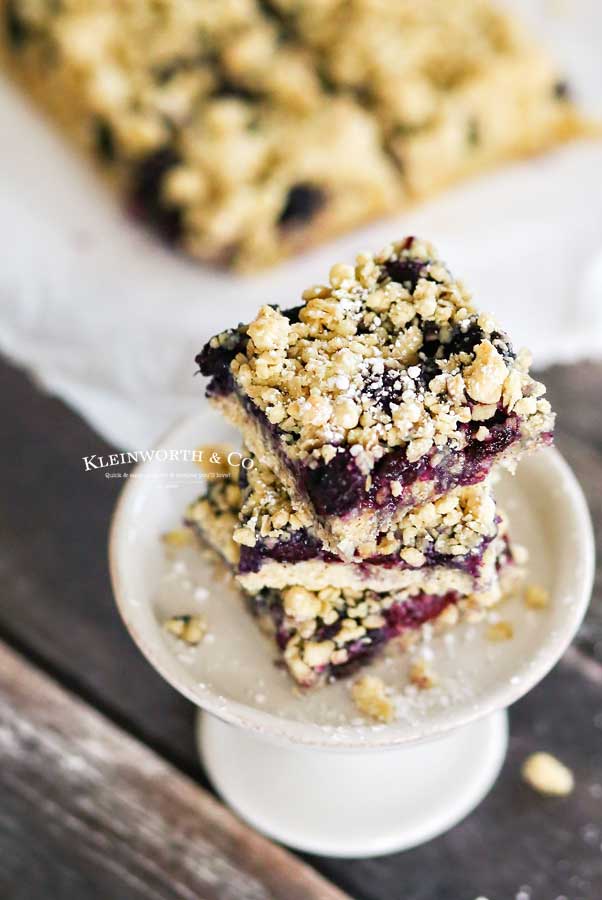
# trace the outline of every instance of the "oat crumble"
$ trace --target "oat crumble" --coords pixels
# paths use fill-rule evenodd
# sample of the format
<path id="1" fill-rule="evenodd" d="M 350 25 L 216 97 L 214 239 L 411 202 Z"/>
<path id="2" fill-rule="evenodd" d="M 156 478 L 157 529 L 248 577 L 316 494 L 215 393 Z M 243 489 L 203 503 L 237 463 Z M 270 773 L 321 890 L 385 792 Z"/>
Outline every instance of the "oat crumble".
<path id="1" fill-rule="evenodd" d="M 509 340 L 490 316 L 479 313 L 463 283 L 455 280 L 430 244 L 411 236 L 390 245 L 377 254 L 360 253 L 354 266 L 340 264 L 332 267 L 329 285 L 317 285 L 303 292 L 303 305 L 288 311 L 265 305 L 250 324 L 223 332 L 208 343 L 197 359 L 203 374 L 211 377 L 207 393 L 216 407 L 240 429 L 249 448 L 278 477 L 293 500 L 297 515 L 311 519 L 321 538 L 341 555 L 350 555 L 360 544 L 373 541 L 407 510 L 463 484 L 481 481 L 495 462 L 550 441 L 555 420 L 543 386 L 528 375 L 529 353 L 515 354 Z"/>

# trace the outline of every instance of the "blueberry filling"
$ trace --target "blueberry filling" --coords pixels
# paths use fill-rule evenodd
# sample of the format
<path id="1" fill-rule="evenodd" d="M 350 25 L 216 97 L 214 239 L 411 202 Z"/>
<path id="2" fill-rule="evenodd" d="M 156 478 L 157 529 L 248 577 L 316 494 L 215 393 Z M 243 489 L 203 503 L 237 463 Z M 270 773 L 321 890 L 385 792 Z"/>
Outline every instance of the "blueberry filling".
<path id="1" fill-rule="evenodd" d="M 365 490 L 365 478 L 347 450 L 341 450 L 331 462 L 301 469 L 299 473 L 305 490 L 315 507 L 318 514 L 343 516 L 365 508 L 381 510 L 404 508 L 416 504 L 411 487 L 418 481 L 433 481 L 435 495 L 440 495 L 455 487 L 478 483 L 486 477 L 496 455 L 504 451 L 521 437 L 518 417 L 510 416 L 491 427 L 489 437 L 482 442 L 470 437 L 467 447 L 461 451 L 434 451 L 414 462 L 409 462 L 404 448 L 393 449 L 377 463 L 372 471 L 372 483 L 369 490 Z M 399 482 L 402 487 L 401 495 L 393 498 L 390 488 L 391 481 Z M 438 461 L 433 465 L 434 457 Z"/>
<path id="2" fill-rule="evenodd" d="M 278 220 L 278 225 L 283 228 L 293 228 L 307 224 L 324 207 L 326 200 L 326 195 L 322 189 L 309 183 L 300 183 L 291 187 Z"/>
<path id="3" fill-rule="evenodd" d="M 397 636 L 407 629 L 414 629 L 437 616 L 448 606 L 458 601 L 459 596 L 455 591 L 440 595 L 420 594 L 401 602 L 395 603 L 382 613 L 386 623 L 378 628 L 370 629 L 364 637 L 346 646 L 348 658 L 346 663 L 339 665 L 329 665 L 320 670 L 335 678 L 343 678 L 353 673 L 357 668 L 380 652 L 388 641 Z M 293 633 L 286 620 L 279 592 L 268 589 L 248 599 L 250 611 L 255 615 L 270 618 L 279 650 L 284 651 Z M 347 610 L 342 610 L 338 621 L 331 625 L 320 625 L 311 639 L 319 642 L 335 638 L 347 614 Z"/>
<path id="4" fill-rule="evenodd" d="M 300 529 L 291 533 L 288 539 L 274 540 L 260 540 L 252 547 L 240 546 L 239 574 L 246 574 L 260 571 L 262 565 L 266 562 L 289 563 L 293 564 L 311 560 L 318 560 L 328 563 L 336 564 L 341 563 L 340 557 L 326 550 L 320 541 L 304 529 Z M 477 549 L 464 555 L 452 555 L 438 552 L 432 543 L 423 551 L 425 558 L 425 566 L 443 566 L 466 572 L 475 578 L 478 574 L 484 553 L 492 538 L 485 538 Z M 414 568 L 396 554 L 384 554 L 355 561 L 355 565 L 367 576 L 369 566 L 377 565 L 382 569 L 408 570 Z"/>
<path id="5" fill-rule="evenodd" d="M 420 594 L 402 603 L 392 605 L 384 614 L 387 622 L 387 626 L 393 636 L 408 628 L 417 628 L 425 622 L 438 616 L 446 606 L 453 602 L 457 602 L 459 598 L 455 592 L 449 592 L 443 595 Z"/>
<path id="6" fill-rule="evenodd" d="M 99 159 L 107 163 L 115 161 L 116 156 L 116 152 L 114 136 L 111 128 L 103 119 L 96 119 L 93 126 L 94 132 L 94 143 Z"/>
<path id="7" fill-rule="evenodd" d="M 264 561 L 272 561 L 280 563 L 296 563 L 312 559 L 320 559 L 326 562 L 340 562 L 339 557 L 323 549 L 322 542 L 303 529 L 292 531 L 288 540 L 270 541 L 259 540 L 254 547 L 240 546 L 239 574 L 245 574 L 259 571 Z"/>
<path id="8" fill-rule="evenodd" d="M 348 511 L 361 505 L 365 492 L 365 477 L 359 469 L 353 457 L 346 450 L 336 454 L 334 458 L 327 464 L 318 465 L 314 467 L 305 466 L 301 468 L 300 473 L 305 490 L 312 501 L 318 515 L 343 515 Z"/>
<path id="9" fill-rule="evenodd" d="M 134 173 L 130 194 L 130 208 L 134 216 L 143 220 L 170 244 L 176 243 L 182 235 L 182 210 L 166 203 L 161 194 L 162 182 L 168 171 L 180 163 L 179 157 L 172 149 L 164 148 L 148 156 L 139 163 Z"/>
<path id="10" fill-rule="evenodd" d="M 415 291 L 417 284 L 423 270 L 429 262 L 413 258 L 402 258 L 396 260 L 390 260 L 385 263 L 385 269 L 391 281 L 401 284 L 408 289 L 412 295 Z"/>
<path id="11" fill-rule="evenodd" d="M 446 359 L 461 353 L 472 354 L 475 347 L 486 337 L 483 331 L 475 322 L 471 322 L 468 328 L 463 328 L 458 324 L 453 327 L 451 331 L 450 340 L 441 346 Z"/>
<path id="12" fill-rule="evenodd" d="M 218 347 L 211 346 L 211 342 L 206 343 L 200 353 L 195 357 L 195 361 L 199 368 L 200 373 L 211 379 L 207 389 L 207 396 L 224 396 L 235 391 L 235 385 L 229 369 L 230 363 L 239 352 L 244 352 L 248 339 L 245 326 L 241 324 L 238 328 L 229 330 L 225 332 Z M 246 406 L 249 412 L 261 420 L 265 428 L 271 429 L 276 433 L 280 433 L 280 429 L 275 429 L 257 407 L 249 402 Z M 280 311 L 287 317 L 292 324 L 298 322 L 300 309 L 304 308 L 301 305 Z M 243 403 L 245 398 L 240 398 Z"/>

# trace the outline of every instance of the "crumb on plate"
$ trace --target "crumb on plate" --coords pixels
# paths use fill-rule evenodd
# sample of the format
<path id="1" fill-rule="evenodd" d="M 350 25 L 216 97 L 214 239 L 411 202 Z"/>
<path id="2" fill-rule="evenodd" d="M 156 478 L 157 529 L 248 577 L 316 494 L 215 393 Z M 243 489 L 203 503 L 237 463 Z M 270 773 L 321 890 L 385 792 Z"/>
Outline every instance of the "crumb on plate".
<path id="1" fill-rule="evenodd" d="M 512 639 L 514 635 L 514 629 L 511 623 L 506 621 L 501 621 L 489 625 L 486 632 L 487 641 L 496 642 L 502 642 Z"/>
<path id="2" fill-rule="evenodd" d="M 539 585 L 531 584 L 526 587 L 524 594 L 524 601 L 527 606 L 532 609 L 543 609 L 548 607 L 550 598 L 549 593 L 546 589 Z"/>
<path id="3" fill-rule="evenodd" d="M 198 645 L 206 634 L 207 626 L 204 620 L 199 615 L 178 615 L 170 618 L 165 621 L 163 627 L 168 632 L 184 642 L 192 646 Z"/>
<path id="4" fill-rule="evenodd" d="M 433 688 L 437 683 L 436 678 L 432 670 L 424 660 L 416 660 L 411 666 L 409 672 L 410 682 L 421 690 L 427 690 Z"/>
<path id="5" fill-rule="evenodd" d="M 393 720 L 395 712 L 394 705 L 387 695 L 384 682 L 376 676 L 366 675 L 354 682 L 351 690 L 354 703 L 359 711 L 372 718 L 385 723 L 389 723 Z"/>

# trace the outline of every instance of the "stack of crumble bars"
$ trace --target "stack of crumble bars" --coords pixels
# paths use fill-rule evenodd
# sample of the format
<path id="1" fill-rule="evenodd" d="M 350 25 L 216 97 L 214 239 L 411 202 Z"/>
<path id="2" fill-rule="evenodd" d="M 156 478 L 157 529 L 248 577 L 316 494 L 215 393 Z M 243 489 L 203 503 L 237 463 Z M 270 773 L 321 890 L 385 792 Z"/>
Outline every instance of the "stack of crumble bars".
<path id="1" fill-rule="evenodd" d="M 12 72 L 119 188 L 129 209 L 176 245 L 196 257 L 240 268 L 257 268 L 421 198 L 457 180 L 507 160 L 539 152 L 585 131 L 567 86 L 546 53 L 490 0 L 309 0 L 118 0 L 0 0 L 0 47 Z"/>
<path id="2" fill-rule="evenodd" d="M 229 562 L 261 626 L 273 634 L 291 676 L 304 687 L 353 672 L 396 638 L 399 644 L 429 620 L 450 625 L 496 603 L 502 595 L 504 578 L 517 567 L 504 516 L 492 494 L 491 472 L 499 462 L 512 463 L 524 453 L 552 442 L 554 417 L 541 385 L 528 374 L 529 355 L 514 352 L 508 338 L 491 317 L 476 310 L 463 284 L 455 280 L 430 244 L 410 236 L 376 254 L 359 254 L 355 265 L 334 265 L 329 283 L 305 290 L 301 305 L 288 309 L 264 305 L 252 323 L 228 330 L 211 339 L 196 359 L 202 373 L 210 378 L 207 394 L 213 405 L 241 431 L 249 464 L 237 475 L 209 482 L 206 493 L 187 510 L 186 523 Z"/>

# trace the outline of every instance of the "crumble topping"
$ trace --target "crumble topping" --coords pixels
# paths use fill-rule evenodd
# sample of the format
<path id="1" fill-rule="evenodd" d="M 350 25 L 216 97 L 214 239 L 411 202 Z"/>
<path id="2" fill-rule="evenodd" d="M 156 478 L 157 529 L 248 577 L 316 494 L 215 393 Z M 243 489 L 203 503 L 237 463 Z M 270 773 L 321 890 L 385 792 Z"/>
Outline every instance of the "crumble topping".
<path id="1" fill-rule="evenodd" d="M 199 615 L 179 615 L 172 617 L 165 621 L 163 627 L 168 632 L 189 645 L 196 646 L 201 642 L 207 631 L 207 624 Z"/>
<path id="2" fill-rule="evenodd" d="M 528 757 L 523 764 L 521 771 L 523 779 L 538 792 L 550 796 L 568 796 L 574 789 L 574 777 L 572 771 L 551 754 L 544 752 L 536 752 Z"/>
<path id="3" fill-rule="evenodd" d="M 338 264 L 331 271 L 330 284 L 311 287 L 303 293 L 304 305 L 288 313 L 264 305 L 253 322 L 212 338 L 208 351 L 239 345 L 230 367 L 237 391 L 251 399 L 279 431 L 289 457 L 330 462 L 345 444 L 366 476 L 388 449 L 404 444 L 410 463 L 447 446 L 459 450 L 467 444 L 467 426 L 492 420 L 499 410 L 519 417 L 525 434 L 551 430 L 553 421 L 550 405 L 542 396 L 546 389 L 528 375 L 528 355 L 515 355 L 507 339 L 490 316 L 479 314 L 462 282 L 455 281 L 430 244 L 410 237 L 387 247 L 378 254 L 360 253 L 354 266 Z M 479 439 L 487 437 L 478 425 Z"/>
<path id="4" fill-rule="evenodd" d="M 254 547 L 259 539 L 286 540 L 292 532 L 305 528 L 310 528 L 312 523 L 311 518 L 306 511 L 294 508 L 289 496 L 282 484 L 271 470 L 260 463 L 257 458 L 245 450 L 244 454 L 253 460 L 253 465 L 245 472 L 246 484 L 242 494 L 242 504 L 240 508 L 240 526 L 234 533 L 233 537 L 236 542 L 243 545 Z"/>
<path id="5" fill-rule="evenodd" d="M 462 488 L 407 512 L 389 532 L 382 533 L 373 541 L 362 542 L 357 549 L 357 556 L 364 558 L 398 555 L 411 566 L 420 567 L 428 561 L 425 554 L 432 550 L 444 555 L 463 556 L 476 549 L 485 540 L 495 536 L 498 529 L 496 507 L 489 484 L 486 482 Z M 243 452 L 253 460 L 253 466 L 245 473 L 246 481 L 240 513 L 240 525 L 232 536 L 237 543 L 253 548 L 258 542 L 288 541 L 294 532 L 304 528 L 311 531 L 312 520 L 306 511 L 294 506 L 285 488 L 275 475 L 247 450 Z"/>
<path id="6" fill-rule="evenodd" d="M 191 504 L 187 512 L 187 518 L 193 520 L 198 517 L 198 507 L 207 505 L 215 518 L 226 514 L 237 517 L 241 506 L 241 492 L 237 482 L 239 476 L 229 476 L 208 482 L 205 494 L 195 502 Z"/>
<path id="7" fill-rule="evenodd" d="M 352 697 L 355 704 L 359 711 L 369 717 L 384 723 L 390 723 L 395 718 L 395 708 L 391 700 L 387 695 L 384 682 L 376 676 L 365 675 L 354 682 L 351 689 Z"/>

